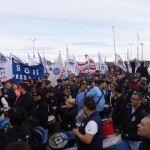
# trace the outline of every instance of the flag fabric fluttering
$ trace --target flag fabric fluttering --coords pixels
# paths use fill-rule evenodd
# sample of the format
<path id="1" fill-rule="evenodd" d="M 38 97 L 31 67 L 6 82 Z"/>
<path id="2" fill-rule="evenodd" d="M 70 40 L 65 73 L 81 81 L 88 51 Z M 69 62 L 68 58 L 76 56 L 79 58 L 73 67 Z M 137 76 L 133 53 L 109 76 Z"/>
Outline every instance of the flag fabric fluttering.
<path id="1" fill-rule="evenodd" d="M 137 69 L 140 65 L 139 54 L 139 50 L 137 46 L 137 57 L 135 63 L 135 74 Z"/>
<path id="2" fill-rule="evenodd" d="M 101 56 L 99 52 L 98 53 L 99 66 L 99 70 L 101 71 L 101 74 L 106 74 L 108 71 L 108 67 L 105 61 L 104 57 Z"/>
<path id="3" fill-rule="evenodd" d="M 13 54 L 11 53 L 9 57 L 10 58 L 12 59 L 13 58 L 18 61 L 22 63 L 23 64 L 25 63 L 19 58 Z"/>
<path id="4" fill-rule="evenodd" d="M 51 85 L 54 86 L 55 86 L 57 82 L 55 81 L 58 81 L 56 80 L 60 78 L 61 75 L 61 77 L 61 79 L 63 75 L 61 74 L 65 74 L 66 73 L 62 71 L 64 71 L 63 68 L 64 70 L 64 66 L 61 54 L 60 52 L 59 55 L 53 67 L 48 79 L 49 80 L 51 81 Z"/>
<path id="5" fill-rule="evenodd" d="M 1 82 L 6 81 L 13 78 L 12 69 L 12 60 L 11 59 L 7 59 L 0 51 L 0 81 L 3 81 Z"/>
<path id="6" fill-rule="evenodd" d="M 49 73 L 50 75 L 51 72 L 48 64 L 46 59 L 44 57 L 40 57 L 42 56 L 38 53 L 39 58 L 39 62 L 44 66 L 44 73 Z"/>
<path id="7" fill-rule="evenodd" d="M 129 51 L 127 49 L 127 62 L 128 72 L 131 73 L 132 73 L 132 69 L 129 56 Z"/>
<path id="8" fill-rule="evenodd" d="M 0 52 L 0 63 L 3 63 L 7 62 L 7 58 Z"/>
<path id="9" fill-rule="evenodd" d="M 127 69 L 122 59 L 119 55 L 115 54 L 115 65 L 117 66 L 126 72 L 127 72 Z"/>
<path id="10" fill-rule="evenodd" d="M 28 53 L 28 62 L 29 66 L 34 66 L 39 65 L 34 61 L 33 57 L 32 59 Z"/>
<path id="11" fill-rule="evenodd" d="M 150 76 L 150 64 L 148 68 L 149 69 L 147 69 Z"/>
<path id="12" fill-rule="evenodd" d="M 72 74 L 75 74 L 77 76 L 79 74 L 77 61 L 75 59 L 74 55 L 69 54 L 68 49 L 66 53 L 66 57 L 65 66 L 68 74 L 74 73 Z"/>
<path id="13" fill-rule="evenodd" d="M 96 71 L 96 65 L 94 61 L 90 58 L 84 63 L 79 63 L 78 61 L 78 65 L 79 73 L 86 73 L 90 72 L 91 73 Z"/>

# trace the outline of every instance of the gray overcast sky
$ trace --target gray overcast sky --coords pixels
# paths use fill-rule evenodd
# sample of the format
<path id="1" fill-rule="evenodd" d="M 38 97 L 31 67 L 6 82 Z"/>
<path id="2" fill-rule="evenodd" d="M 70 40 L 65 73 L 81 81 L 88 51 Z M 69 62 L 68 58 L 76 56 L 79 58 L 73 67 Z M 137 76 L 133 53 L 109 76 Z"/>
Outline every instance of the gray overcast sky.
<path id="1" fill-rule="evenodd" d="M 29 39 L 36 39 L 35 43 L 35 52 L 38 48 L 39 53 L 43 53 L 43 48 L 47 59 L 52 59 L 57 58 L 59 49 L 65 59 L 66 47 L 66 43 L 68 46 L 69 52 L 75 54 L 77 61 L 83 60 L 84 54 L 87 54 L 95 60 L 97 60 L 98 51 L 105 56 L 107 60 L 114 60 L 113 35 L 112 25 L 115 29 L 116 49 L 117 53 L 121 55 L 124 60 L 128 49 L 130 50 L 129 43 L 134 43 L 131 48 L 132 52 L 130 51 L 130 57 L 135 58 L 138 44 L 137 32 L 139 35 L 140 43 L 144 43 L 144 59 L 150 60 L 150 50 L 149 52 L 150 44 L 150 1 L 148 0 L 23 0 L 0 0 L 0 50 L 3 54 L 8 55 L 12 52 L 17 56 L 23 59 L 26 59 L 29 52 L 32 56 L 32 43 Z M 139 45 L 140 57 L 141 55 L 141 45 Z"/>

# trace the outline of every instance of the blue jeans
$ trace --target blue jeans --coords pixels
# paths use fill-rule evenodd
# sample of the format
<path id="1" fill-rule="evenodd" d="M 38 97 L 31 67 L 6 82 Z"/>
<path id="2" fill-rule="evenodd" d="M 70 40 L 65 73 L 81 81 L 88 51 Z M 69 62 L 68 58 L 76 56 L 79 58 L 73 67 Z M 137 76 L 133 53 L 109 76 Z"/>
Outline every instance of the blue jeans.
<path id="1" fill-rule="evenodd" d="M 72 131 L 67 131 L 65 132 L 68 137 L 69 140 L 72 140 L 76 138 Z"/>
<path id="2" fill-rule="evenodd" d="M 44 135 L 43 144 L 46 144 L 48 140 L 48 129 L 45 129 L 44 131 Z"/>
<path id="3" fill-rule="evenodd" d="M 133 141 L 127 140 L 127 141 L 129 145 L 131 150 L 138 150 L 139 148 L 139 144 L 140 146 L 141 141 Z"/>

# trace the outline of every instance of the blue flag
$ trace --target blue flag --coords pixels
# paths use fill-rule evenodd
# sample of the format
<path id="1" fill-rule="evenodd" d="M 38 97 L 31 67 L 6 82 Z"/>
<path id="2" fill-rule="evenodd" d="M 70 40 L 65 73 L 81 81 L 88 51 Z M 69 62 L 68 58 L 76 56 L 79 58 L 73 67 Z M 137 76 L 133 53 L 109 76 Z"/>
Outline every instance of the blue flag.
<path id="1" fill-rule="evenodd" d="M 16 61 L 13 57 L 12 59 L 12 63 L 13 77 L 13 82 L 16 83 L 20 82 L 20 81 L 29 79 L 33 78 L 40 79 L 43 77 L 43 71 L 44 69 L 42 64 L 35 66 L 28 66 L 24 64 L 23 64 L 17 60 Z"/>

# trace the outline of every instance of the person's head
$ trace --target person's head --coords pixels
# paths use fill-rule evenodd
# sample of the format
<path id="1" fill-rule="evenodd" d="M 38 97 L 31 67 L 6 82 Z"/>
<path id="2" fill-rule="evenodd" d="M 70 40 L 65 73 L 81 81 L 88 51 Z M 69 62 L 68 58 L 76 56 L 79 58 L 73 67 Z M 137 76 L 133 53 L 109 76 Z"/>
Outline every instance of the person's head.
<path id="1" fill-rule="evenodd" d="M 94 100 L 92 99 L 94 98 L 88 97 L 86 98 L 85 98 L 84 102 L 83 111 L 87 116 L 94 112 L 96 109 L 96 105 Z"/>
<path id="2" fill-rule="evenodd" d="M 139 80 L 138 79 L 135 75 L 132 80 L 133 83 L 135 83 Z"/>
<path id="3" fill-rule="evenodd" d="M 50 88 L 51 86 L 51 81 L 50 80 L 46 80 L 45 83 L 45 88 Z"/>
<path id="4" fill-rule="evenodd" d="M 35 93 L 36 91 L 36 86 L 34 85 L 30 87 L 30 89 L 31 93 Z"/>
<path id="5" fill-rule="evenodd" d="M 41 88 L 45 88 L 45 80 L 43 80 L 41 86 Z"/>
<path id="6" fill-rule="evenodd" d="M 70 98 L 66 99 L 66 100 L 65 104 L 66 108 L 71 108 L 75 106 L 75 99 L 71 98 Z"/>
<path id="7" fill-rule="evenodd" d="M 57 85 L 60 86 L 62 85 L 62 79 L 57 79 Z"/>
<path id="8" fill-rule="evenodd" d="M 23 125 L 22 124 L 22 123 L 26 117 L 26 115 L 27 115 L 25 110 L 23 108 L 19 107 L 13 107 L 9 109 L 7 115 L 7 116 L 9 120 L 10 127 L 19 126 Z"/>
<path id="9" fill-rule="evenodd" d="M 131 102 L 134 107 L 137 108 L 140 106 L 141 106 L 143 98 L 142 94 L 139 92 L 134 92 L 131 97 Z"/>
<path id="10" fill-rule="evenodd" d="M 28 143 L 21 141 L 15 141 L 13 142 L 12 142 L 6 145 L 7 146 L 3 149 L 6 150 L 31 150 L 31 148 L 28 144 Z"/>
<path id="11" fill-rule="evenodd" d="M 107 85 L 106 81 L 102 80 L 100 80 L 99 83 L 100 90 L 101 88 L 102 90 L 106 88 L 107 86 Z"/>
<path id="12" fill-rule="evenodd" d="M 141 66 L 144 66 L 144 61 L 141 61 Z"/>
<path id="13" fill-rule="evenodd" d="M 118 85 L 116 82 L 111 82 L 110 86 L 110 90 L 113 92 L 115 92 L 115 88 L 119 86 Z"/>
<path id="14" fill-rule="evenodd" d="M 56 91 L 52 88 L 49 88 L 45 90 L 45 94 L 46 98 L 54 96 L 55 92 Z"/>
<path id="15" fill-rule="evenodd" d="M 117 86 L 116 88 L 115 86 L 115 92 L 116 96 L 122 95 L 122 91 L 121 87 Z"/>
<path id="16" fill-rule="evenodd" d="M 69 82 L 70 86 L 74 85 L 75 84 L 75 80 L 70 80 Z"/>
<path id="17" fill-rule="evenodd" d="M 132 89 L 131 84 L 130 86 L 129 84 L 125 86 L 125 92 L 128 93 L 131 91 L 132 91 Z"/>
<path id="18" fill-rule="evenodd" d="M 35 96 L 34 94 L 35 101 L 38 101 L 44 99 L 45 95 L 43 94 L 45 94 L 43 89 L 37 89 L 39 90 L 35 91 Z"/>
<path id="19" fill-rule="evenodd" d="M 65 94 L 69 94 L 70 92 L 70 86 L 68 85 L 64 85 L 62 89 L 63 93 Z"/>
<path id="20" fill-rule="evenodd" d="M 89 85 L 92 87 L 96 86 L 95 85 L 95 84 L 94 80 L 90 80 L 92 81 L 89 81 Z"/>
<path id="21" fill-rule="evenodd" d="M 64 81 L 64 85 L 69 85 L 69 79 L 67 77 Z"/>
<path id="22" fill-rule="evenodd" d="M 28 83 L 24 82 L 23 82 L 19 84 L 19 90 L 21 94 L 25 94 L 29 89 L 29 87 Z"/>
<path id="23" fill-rule="evenodd" d="M 10 89 L 12 87 L 12 83 L 9 81 L 8 80 L 5 84 L 5 87 L 6 89 Z"/>
<path id="24" fill-rule="evenodd" d="M 138 135 L 139 135 L 144 138 L 150 138 L 150 115 L 149 115 L 145 117 L 144 117 L 138 125 Z"/>
<path id="25" fill-rule="evenodd" d="M 148 84 L 147 83 L 147 78 L 145 77 L 141 77 L 140 79 L 140 83 L 144 85 Z"/>
<path id="26" fill-rule="evenodd" d="M 19 89 L 18 88 L 17 84 L 13 84 L 13 89 L 15 90 Z"/>
<path id="27" fill-rule="evenodd" d="M 87 88 L 87 82 L 84 80 L 83 79 L 80 83 L 80 87 L 81 91 L 85 91 Z"/>

